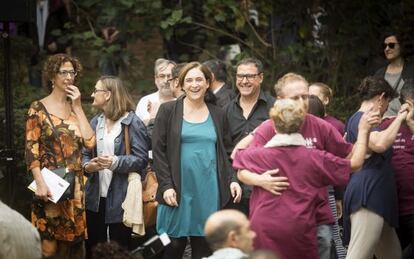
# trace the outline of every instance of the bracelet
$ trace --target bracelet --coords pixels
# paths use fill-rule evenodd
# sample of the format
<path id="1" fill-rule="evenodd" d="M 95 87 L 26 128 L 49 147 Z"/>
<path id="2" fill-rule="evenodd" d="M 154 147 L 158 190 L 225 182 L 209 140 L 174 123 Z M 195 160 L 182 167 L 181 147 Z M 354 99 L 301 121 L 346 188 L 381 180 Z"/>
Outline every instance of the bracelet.
<path id="1" fill-rule="evenodd" d="M 91 173 L 93 172 L 89 172 L 86 168 L 86 166 L 90 163 L 88 162 L 84 164 L 83 167 L 82 166 L 84 172 L 87 173 Z"/>

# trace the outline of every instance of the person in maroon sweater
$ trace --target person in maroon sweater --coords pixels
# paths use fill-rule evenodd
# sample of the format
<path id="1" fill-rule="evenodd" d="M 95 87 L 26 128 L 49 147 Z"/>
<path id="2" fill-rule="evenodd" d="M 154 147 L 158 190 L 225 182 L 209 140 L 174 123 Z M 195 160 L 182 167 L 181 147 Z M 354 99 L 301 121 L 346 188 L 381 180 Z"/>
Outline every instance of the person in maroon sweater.
<path id="1" fill-rule="evenodd" d="M 380 122 L 379 112 L 375 117 L 369 117 L 375 113 L 367 113 L 359 125 L 358 143 L 350 159 L 342 158 L 321 150 L 307 147 L 307 139 L 300 133 L 302 127 L 305 123 L 306 112 L 300 102 L 288 99 L 279 99 L 269 113 L 277 133 L 263 146 L 250 147 L 244 150 L 239 150 L 236 154 L 232 165 L 237 169 L 247 169 L 262 174 L 269 170 L 276 168 L 280 169 L 280 174 L 289 178 L 290 187 L 279 197 L 259 187 L 254 187 L 250 202 L 250 218 L 252 229 L 256 232 L 255 249 L 268 249 L 280 255 L 284 258 L 318 258 L 318 247 L 316 238 L 317 222 L 316 223 L 317 199 L 321 188 L 330 185 L 343 185 L 347 183 L 351 171 L 361 167 L 367 150 L 368 134 L 371 128 L 370 121 Z M 240 174 L 253 174 L 242 170 Z"/>
<path id="2" fill-rule="evenodd" d="M 414 247 L 414 80 L 408 79 L 403 86 L 400 93 L 400 100 L 401 104 L 409 104 L 409 111 L 405 123 L 402 123 L 400 127 L 393 145 L 393 153 L 391 161 L 395 174 L 398 198 L 399 216 L 399 227 L 398 232 L 401 243 L 403 249 L 410 244 Z M 386 129 L 395 119 L 395 117 L 391 117 L 383 120 L 380 126 L 381 129 Z"/>

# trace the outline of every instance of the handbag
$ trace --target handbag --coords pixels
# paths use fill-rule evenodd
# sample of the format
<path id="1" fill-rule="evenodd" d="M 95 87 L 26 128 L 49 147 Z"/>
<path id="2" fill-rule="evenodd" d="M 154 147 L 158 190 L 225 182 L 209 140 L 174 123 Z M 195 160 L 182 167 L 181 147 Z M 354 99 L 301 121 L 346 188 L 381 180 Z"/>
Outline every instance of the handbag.
<path id="1" fill-rule="evenodd" d="M 75 172 L 68 169 L 61 142 L 57 131 L 54 125 L 49 113 L 44 105 L 41 103 L 42 107 L 45 112 L 48 119 L 52 127 L 52 131 L 57 142 L 58 142 L 61 153 L 62 158 L 64 162 L 64 167 L 59 167 L 57 163 L 56 157 L 52 153 L 48 152 L 47 155 L 49 155 L 53 158 L 56 169 L 50 170 L 65 180 L 69 183 L 68 187 L 60 198 L 59 201 L 74 199 L 75 183 L 76 174 Z"/>
<path id="2" fill-rule="evenodd" d="M 158 182 L 154 171 L 148 166 L 144 180 L 142 182 L 142 190 L 143 208 L 143 212 L 144 224 L 146 227 L 151 226 L 156 224 L 157 207 L 158 203 L 155 198 L 158 186 Z M 128 128 L 129 127 L 125 126 L 124 131 L 125 140 L 126 154 L 130 156 L 131 152 L 129 138 L 129 133 Z"/>

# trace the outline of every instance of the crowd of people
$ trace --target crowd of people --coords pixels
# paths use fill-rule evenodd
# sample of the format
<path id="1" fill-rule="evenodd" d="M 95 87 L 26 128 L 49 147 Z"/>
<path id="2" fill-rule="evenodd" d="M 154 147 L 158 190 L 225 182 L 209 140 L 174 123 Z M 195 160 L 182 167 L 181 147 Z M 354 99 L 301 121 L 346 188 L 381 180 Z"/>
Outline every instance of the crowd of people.
<path id="1" fill-rule="evenodd" d="M 156 226 L 143 226 L 147 235 L 166 233 L 171 241 L 159 258 L 206 258 L 301 258 L 340 259 L 403 258 L 405 248 L 414 245 L 414 78 L 414 71 L 405 59 L 397 35 L 385 35 L 384 52 L 389 64 L 375 75 L 365 77 L 359 85 L 360 108 L 347 121 L 346 125 L 326 112 L 334 93 L 329 86 L 321 82 L 309 83 L 301 74 L 285 73 L 274 85 L 274 97 L 262 88 L 265 70 L 261 61 L 253 57 L 242 59 L 235 67 L 235 90 L 227 83 L 225 63 L 217 60 L 177 64 L 173 61 L 161 58 L 155 61 L 154 80 L 157 91 L 140 99 L 137 106 L 119 77 L 103 76 L 98 79 L 91 97 L 98 114 L 89 121 L 82 108 L 80 91 L 76 85 L 76 79 L 83 69 L 78 59 L 65 54 L 52 55 L 44 64 L 43 75 L 49 95 L 31 104 L 26 122 L 26 165 L 38 186 L 32 204 L 32 222 L 40 235 L 41 251 L 44 258 L 93 258 L 108 240 L 117 243 L 116 249 L 131 249 L 133 228 L 125 223 L 126 200 L 130 199 L 130 185 L 139 185 L 148 170 L 154 170 L 158 181 L 156 199 L 158 203 Z M 44 167 L 53 170 L 64 167 L 75 173 L 73 197 L 55 203 L 50 201 L 51 193 L 41 172 Z M 339 223 L 343 217 L 343 236 Z M 138 171 L 138 184 L 133 178 Z M 137 197 L 143 201 L 138 189 Z"/>

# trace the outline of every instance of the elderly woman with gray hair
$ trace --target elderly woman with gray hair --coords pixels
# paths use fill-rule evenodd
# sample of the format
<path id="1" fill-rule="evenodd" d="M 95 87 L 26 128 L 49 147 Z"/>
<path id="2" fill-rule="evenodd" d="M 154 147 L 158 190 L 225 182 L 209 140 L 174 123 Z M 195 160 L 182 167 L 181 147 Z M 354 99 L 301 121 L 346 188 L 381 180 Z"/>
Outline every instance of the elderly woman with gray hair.
<path id="1" fill-rule="evenodd" d="M 239 171 L 239 174 L 252 174 L 256 173 L 262 174 L 269 170 L 278 168 L 281 175 L 289 178 L 290 187 L 280 196 L 276 196 L 267 190 L 254 186 L 250 202 L 250 219 L 253 231 L 257 234 L 255 241 L 255 249 L 267 249 L 286 258 L 318 258 L 318 247 L 316 237 L 317 224 L 316 219 L 316 198 L 320 188 L 330 185 L 342 185 L 346 184 L 352 171 L 362 166 L 367 148 L 368 136 L 372 124 L 380 122 L 378 114 L 373 112 L 365 115 L 359 126 L 358 142 L 350 159 L 340 158 L 321 150 L 307 148 L 305 139 L 299 132 L 305 118 L 305 110 L 299 101 L 288 99 L 278 99 L 270 112 L 270 116 L 278 133 L 263 147 L 253 147 L 243 150 L 239 150 L 236 154 L 232 165 L 237 169 L 248 169 Z"/>

